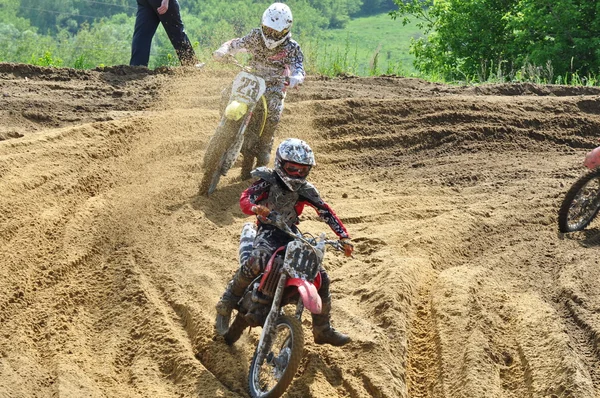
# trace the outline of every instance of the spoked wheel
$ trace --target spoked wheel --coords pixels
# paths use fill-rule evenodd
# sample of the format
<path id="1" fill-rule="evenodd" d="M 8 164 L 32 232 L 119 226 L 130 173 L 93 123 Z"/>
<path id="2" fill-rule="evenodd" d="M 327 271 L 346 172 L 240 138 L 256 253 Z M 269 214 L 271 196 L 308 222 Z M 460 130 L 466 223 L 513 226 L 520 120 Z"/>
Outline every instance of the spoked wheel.
<path id="1" fill-rule="evenodd" d="M 255 353 L 250 366 L 249 375 L 249 392 L 251 397 L 255 398 L 259 397 L 266 398 L 280 397 L 291 383 L 300 363 L 302 356 L 304 341 L 303 333 L 301 323 L 297 318 L 288 316 L 280 316 L 277 321 L 274 334 L 270 339 L 270 343 L 266 349 L 266 355 L 261 364 L 257 362 L 257 353 Z"/>
<path id="2" fill-rule="evenodd" d="M 202 180 L 200 184 L 199 193 L 202 195 L 210 195 L 216 188 L 223 171 L 221 169 L 224 162 L 224 156 L 229 147 L 234 143 L 239 126 L 236 122 L 226 119 L 222 123 L 216 130 L 214 135 L 210 139 L 204 157 L 203 164 L 204 172 Z"/>
<path id="3" fill-rule="evenodd" d="M 597 214 L 600 208 L 600 168 L 596 168 L 582 177 L 570 188 L 565 197 L 560 208 L 558 216 L 558 224 L 560 232 L 564 233 L 578 231 L 583 229 L 590 224 Z"/>

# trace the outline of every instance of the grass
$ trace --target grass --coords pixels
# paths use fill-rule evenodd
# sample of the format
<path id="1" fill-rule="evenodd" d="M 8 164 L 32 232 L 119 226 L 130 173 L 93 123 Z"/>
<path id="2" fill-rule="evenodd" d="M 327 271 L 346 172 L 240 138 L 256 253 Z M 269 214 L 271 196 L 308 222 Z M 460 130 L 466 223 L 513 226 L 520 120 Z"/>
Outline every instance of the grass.
<path id="1" fill-rule="evenodd" d="M 309 70 L 313 68 L 319 72 L 330 75 L 341 72 L 364 76 L 387 74 L 409 75 L 415 72 L 412 62 L 414 58 L 409 52 L 409 47 L 412 39 L 422 36 L 419 30 L 413 23 L 403 26 L 400 21 L 391 19 L 386 13 L 373 16 L 352 19 L 344 29 L 328 30 L 322 33 L 318 39 L 314 40 L 298 39 L 305 50 Z"/>

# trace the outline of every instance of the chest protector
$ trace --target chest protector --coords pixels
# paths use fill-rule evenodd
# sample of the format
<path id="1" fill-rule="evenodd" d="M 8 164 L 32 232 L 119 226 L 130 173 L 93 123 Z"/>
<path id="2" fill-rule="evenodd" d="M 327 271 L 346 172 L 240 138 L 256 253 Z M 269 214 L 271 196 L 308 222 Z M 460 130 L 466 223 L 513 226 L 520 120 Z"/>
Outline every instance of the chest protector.
<path id="1" fill-rule="evenodd" d="M 299 219 L 295 207 L 300 198 L 305 186 L 313 186 L 306 182 L 303 187 L 296 191 L 291 191 L 278 181 L 276 173 L 272 170 L 265 167 L 261 167 L 256 169 L 252 172 L 252 176 L 260 178 L 270 183 L 269 192 L 267 198 L 260 201 L 260 204 L 267 206 L 270 210 L 278 212 L 283 218 L 288 226 L 292 226 L 298 223 Z"/>

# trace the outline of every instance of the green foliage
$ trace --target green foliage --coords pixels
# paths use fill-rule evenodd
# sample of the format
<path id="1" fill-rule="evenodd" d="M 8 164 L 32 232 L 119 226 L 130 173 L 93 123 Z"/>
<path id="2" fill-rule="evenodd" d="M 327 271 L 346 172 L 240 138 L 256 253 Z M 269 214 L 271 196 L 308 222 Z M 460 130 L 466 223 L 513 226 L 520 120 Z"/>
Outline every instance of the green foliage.
<path id="1" fill-rule="evenodd" d="M 402 0 L 395 0 L 399 9 L 390 13 L 393 19 L 401 18 L 404 24 L 412 18 L 417 20 L 426 37 L 414 41 L 410 48 L 415 57 L 415 67 L 424 74 L 441 74 L 447 80 L 469 80 L 486 81 L 490 79 L 519 80 L 524 76 L 551 82 L 555 76 L 575 75 L 589 75 L 600 69 L 600 5 L 594 0 L 559 0 L 553 1 L 523 0 L 412 0 L 406 4 Z"/>
<path id="2" fill-rule="evenodd" d="M 360 11 L 352 16 L 364 16 L 375 15 L 383 13 L 387 13 L 391 11 L 396 8 L 393 0 L 363 0 L 363 4 Z"/>
<path id="3" fill-rule="evenodd" d="M 568 84 L 596 84 L 600 66 L 600 3 L 591 0 L 383 0 L 289 0 L 294 16 L 293 37 L 301 44 L 305 54 L 305 67 L 308 73 L 369 75 L 390 74 L 427 76 L 430 80 L 473 82 L 529 81 Z M 129 0 L 0 0 L 0 61 L 25 62 L 51 66 L 66 66 L 85 69 L 101 65 L 129 64 L 136 3 Z M 226 40 L 244 35 L 259 24 L 262 13 L 272 0 L 222 2 L 218 0 L 181 0 L 182 16 L 189 37 L 200 59 L 206 61 L 217 47 Z M 152 45 L 150 67 L 175 66 L 180 63 L 164 30 L 159 26 Z M 380 15 L 351 19 L 350 16 L 365 15 L 378 10 L 388 10 L 392 1 L 396 3 L 397 9 L 389 13 L 392 17 Z"/>
<path id="4" fill-rule="evenodd" d="M 125 13 L 130 16 L 135 14 L 137 7 L 135 3 L 129 0 L 63 0 L 59 1 L 53 0 L 13 0 L 13 3 L 18 4 L 19 15 L 29 20 L 33 26 L 37 27 L 42 32 L 46 34 L 55 34 L 62 30 L 66 30 L 74 35 L 84 23 L 90 24 L 102 18 L 109 18 L 116 14 Z"/>
<path id="5" fill-rule="evenodd" d="M 19 30 L 26 30 L 31 28 L 29 20 L 25 18 L 18 17 L 19 7 L 19 2 L 15 2 L 14 0 L 0 0 L 0 23 L 11 24 Z"/>
<path id="6" fill-rule="evenodd" d="M 362 0 L 308 0 L 309 4 L 323 15 L 329 22 L 328 27 L 334 29 L 342 28 L 349 22 L 351 14 L 356 14 L 361 10 Z"/>
<path id="7" fill-rule="evenodd" d="M 335 76 L 346 74 L 356 74 L 358 67 L 357 50 L 356 46 L 352 47 L 350 41 L 347 39 L 343 48 L 334 47 L 329 44 L 318 40 L 315 42 L 309 41 L 302 47 L 306 57 L 305 68 L 308 73 Z"/>
<path id="8" fill-rule="evenodd" d="M 412 23 L 402 26 L 384 14 L 354 19 L 342 30 L 325 30 L 318 36 L 320 44 L 316 51 L 320 54 L 319 64 L 327 59 L 327 55 L 336 54 L 352 54 L 356 61 L 351 70 L 345 72 L 360 75 L 372 75 L 371 64 L 376 53 L 378 53 L 378 63 L 381 69 L 397 71 L 404 75 L 415 73 L 412 64 L 414 56 L 409 53 L 411 39 L 421 37 L 416 24 Z M 308 45 L 314 46 L 314 39 L 307 37 L 302 42 L 304 47 Z"/>
<path id="9" fill-rule="evenodd" d="M 30 64 L 35 65 L 49 67 L 49 66 L 54 67 L 60 67 L 63 65 L 63 61 L 61 59 L 53 57 L 51 51 L 47 51 L 40 57 L 32 56 L 29 62 Z"/>

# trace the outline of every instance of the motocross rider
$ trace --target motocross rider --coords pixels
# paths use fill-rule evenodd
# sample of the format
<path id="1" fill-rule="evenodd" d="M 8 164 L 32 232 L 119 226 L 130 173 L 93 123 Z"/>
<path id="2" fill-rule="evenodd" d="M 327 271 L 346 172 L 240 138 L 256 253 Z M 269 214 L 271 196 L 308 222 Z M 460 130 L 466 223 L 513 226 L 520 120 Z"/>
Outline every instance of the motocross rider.
<path id="1" fill-rule="evenodd" d="M 305 204 L 313 207 L 319 215 L 341 239 L 346 256 L 351 256 L 353 248 L 346 228 L 331 208 L 320 196 L 316 188 L 306 180 L 311 168 L 316 164 L 313 152 L 307 143 L 293 137 L 282 142 L 277 149 L 274 170 L 264 167 L 256 168 L 251 175 L 259 179 L 243 192 L 240 199 L 240 207 L 245 214 L 258 216 L 258 228 L 249 256 L 240 256 L 241 265 L 228 285 L 216 308 L 220 315 L 229 316 L 235 305 L 240 299 L 246 288 L 253 280 L 263 272 L 271 256 L 277 248 L 286 244 L 293 239 L 274 226 L 261 222 L 274 210 L 284 217 L 286 223 L 295 231 Z M 313 335 L 315 343 L 342 346 L 350 341 L 349 337 L 335 330 L 330 323 L 331 297 L 329 288 L 330 280 L 324 268 L 320 267 L 322 282 L 319 292 L 322 302 L 322 314 L 312 314 Z"/>
<path id="2" fill-rule="evenodd" d="M 291 39 L 291 28 L 293 20 L 291 10 L 285 3 L 273 3 L 263 13 L 261 27 L 251 30 L 246 36 L 228 41 L 221 45 L 213 54 L 213 58 L 217 61 L 222 61 L 229 55 L 233 55 L 242 51 L 249 52 L 252 56 L 250 63 L 252 69 L 258 71 L 274 71 L 278 78 L 264 77 L 266 81 L 267 121 L 259 141 L 254 148 L 246 148 L 241 152 L 245 155 L 242 167 L 242 179 L 249 179 L 253 161 L 256 156 L 256 167 L 264 166 L 268 164 L 277 125 L 283 112 L 286 89 L 295 87 L 303 83 L 305 76 L 303 64 L 304 56 L 298 43 Z M 284 76 L 288 76 L 287 88 L 285 81 Z"/>

